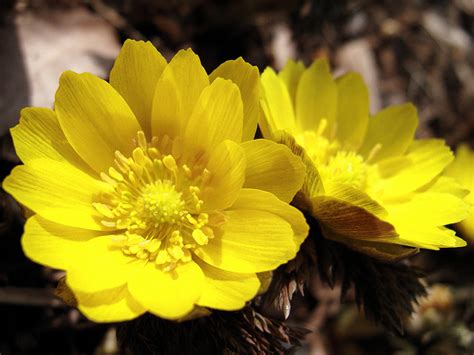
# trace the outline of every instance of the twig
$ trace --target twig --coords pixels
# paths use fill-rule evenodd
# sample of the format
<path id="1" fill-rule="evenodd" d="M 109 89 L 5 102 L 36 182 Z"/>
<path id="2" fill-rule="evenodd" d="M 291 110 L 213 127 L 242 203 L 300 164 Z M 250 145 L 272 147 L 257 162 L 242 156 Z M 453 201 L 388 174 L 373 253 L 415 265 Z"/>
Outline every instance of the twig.
<path id="1" fill-rule="evenodd" d="M 65 307 L 65 304 L 58 298 L 54 294 L 54 289 L 25 288 L 6 287 L 4 288 L 0 288 L 0 304 L 7 304 L 23 306 L 56 307 Z"/>

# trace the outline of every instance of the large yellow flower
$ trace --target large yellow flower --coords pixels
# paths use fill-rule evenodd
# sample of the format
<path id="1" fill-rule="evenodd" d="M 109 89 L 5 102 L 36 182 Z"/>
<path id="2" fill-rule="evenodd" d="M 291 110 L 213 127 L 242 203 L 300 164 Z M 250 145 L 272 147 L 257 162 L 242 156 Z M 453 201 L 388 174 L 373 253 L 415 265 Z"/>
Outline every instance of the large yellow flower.
<path id="1" fill-rule="evenodd" d="M 2 186 L 20 202 L 35 213 L 26 223 L 22 244 L 26 255 L 36 262 L 67 271 L 66 281 L 78 300 L 78 308 L 89 318 L 96 321 L 120 321 L 134 318 L 147 311 L 166 319 L 177 319 L 188 316 L 196 306 L 225 310 L 238 310 L 257 293 L 260 283 L 256 273 L 272 270 L 294 257 L 308 230 L 303 214 L 288 204 L 303 182 L 305 165 L 286 147 L 267 140 L 252 140 L 259 115 L 259 71 L 241 59 L 225 62 L 208 76 L 199 59 L 191 50 L 179 51 L 169 64 L 150 43 L 127 41 L 115 63 L 110 75 L 110 84 L 90 74 L 63 73 L 55 99 L 55 109 L 29 108 L 22 110 L 20 124 L 11 130 L 16 150 L 24 165 L 15 168 Z"/>
<path id="2" fill-rule="evenodd" d="M 472 241 L 474 241 L 474 153 L 467 144 L 463 144 L 456 149 L 455 160 L 450 164 L 446 170 L 445 175 L 454 178 L 464 187 L 471 192 L 465 197 L 465 201 L 471 206 L 469 215 L 459 223 L 459 226 L 462 231 L 464 236 L 468 238 Z"/>
<path id="3" fill-rule="evenodd" d="M 466 243 L 443 225 L 461 221 L 466 216 L 467 207 L 460 197 L 465 193 L 452 179 L 438 177 L 453 158 L 452 153 L 441 139 L 414 140 L 414 135 L 418 122 L 416 108 L 410 104 L 392 106 L 369 118 L 368 91 L 361 77 L 355 73 L 349 73 L 335 80 L 331 74 L 326 60 L 316 60 L 307 70 L 303 64 L 290 61 L 278 75 L 268 67 L 262 75 L 264 99 L 261 103 L 266 117 L 260 124 L 264 137 L 284 142 L 303 157 L 308 169 L 307 177 L 302 190 L 295 200 L 296 205 L 313 215 L 319 222 L 325 236 L 346 244 L 352 248 L 379 258 L 393 260 L 406 256 L 420 248 L 463 247 Z"/>

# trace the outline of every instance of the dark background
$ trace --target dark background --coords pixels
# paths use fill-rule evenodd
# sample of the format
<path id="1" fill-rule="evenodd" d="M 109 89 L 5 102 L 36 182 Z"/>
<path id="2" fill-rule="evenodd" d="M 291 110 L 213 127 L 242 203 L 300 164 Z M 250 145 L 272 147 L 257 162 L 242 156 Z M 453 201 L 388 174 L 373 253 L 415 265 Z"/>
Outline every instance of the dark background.
<path id="1" fill-rule="evenodd" d="M 60 73 L 65 70 L 88 71 L 105 78 L 125 38 L 150 40 L 169 60 L 179 48 L 192 47 L 209 73 L 223 61 L 241 56 L 262 70 L 269 64 L 280 70 L 288 58 L 301 59 L 307 64 L 317 57 L 328 57 L 336 73 L 352 70 L 362 72 L 370 91 L 372 113 L 390 104 L 413 101 L 419 110 L 420 120 L 419 137 L 443 137 L 453 149 L 461 142 L 474 143 L 474 0 L 434 1 L 416 0 L 348 1 L 241 1 L 65 0 L 0 0 L 0 182 L 18 162 L 13 150 L 8 129 L 17 123 L 20 109 L 25 106 L 52 106 Z M 426 280 L 430 285 L 430 298 L 422 303 L 403 337 L 392 335 L 361 317 L 353 303 L 339 304 L 339 288 L 330 289 L 315 277 L 311 290 L 294 302 L 292 323 L 314 330 L 306 339 L 300 354 L 472 354 L 474 318 L 473 252 L 469 246 L 461 250 L 421 253 L 412 262 L 428 272 Z M 61 276 L 60 272 L 36 265 L 26 259 L 21 251 L 20 240 L 24 220 L 19 206 L 0 189 L 0 354 L 119 354 L 113 326 L 93 324 L 54 297 L 53 289 Z"/>

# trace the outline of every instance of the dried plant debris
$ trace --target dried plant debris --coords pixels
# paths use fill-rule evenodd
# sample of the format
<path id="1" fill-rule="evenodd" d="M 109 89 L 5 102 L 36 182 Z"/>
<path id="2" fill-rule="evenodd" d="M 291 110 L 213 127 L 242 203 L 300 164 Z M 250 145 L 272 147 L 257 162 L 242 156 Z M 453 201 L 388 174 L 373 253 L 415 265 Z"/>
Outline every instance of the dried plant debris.
<path id="1" fill-rule="evenodd" d="M 119 325 L 117 332 L 118 339 L 122 349 L 138 355 L 159 354 L 276 354 L 290 354 L 300 345 L 300 341 L 306 333 L 305 329 L 291 327 L 279 321 L 268 318 L 250 306 L 238 312 L 225 312 L 221 311 L 215 312 L 210 316 L 180 323 L 163 320 L 150 314 L 146 314 L 132 321 Z"/>
<path id="2" fill-rule="evenodd" d="M 425 287 L 421 280 L 422 272 L 403 262 L 393 263 L 386 263 L 362 254 L 353 251 L 345 246 L 322 237 L 316 222 L 311 221 L 312 235 L 316 235 L 315 240 L 315 251 L 317 259 L 319 276 L 325 282 L 333 288 L 338 282 L 342 285 L 341 298 L 345 299 L 352 287 L 355 292 L 355 301 L 364 312 L 367 318 L 381 324 L 390 331 L 399 334 L 403 334 L 406 322 L 414 310 L 414 305 L 417 304 L 419 298 L 426 294 Z"/>
<path id="3" fill-rule="evenodd" d="M 426 294 L 425 286 L 421 280 L 423 273 L 404 262 L 390 263 L 385 263 L 376 259 L 354 251 L 343 245 L 324 238 L 316 221 L 308 216 L 311 227 L 310 236 L 302 246 L 296 258 L 274 272 L 273 279 L 267 292 L 263 296 L 260 303 L 262 309 L 281 319 L 287 319 L 291 310 L 291 302 L 295 292 L 299 291 L 302 296 L 305 289 L 311 288 L 311 282 L 318 274 L 322 281 L 332 288 L 341 285 L 341 300 L 346 300 L 351 292 L 355 290 L 355 301 L 368 318 L 382 325 L 395 334 L 403 334 L 406 323 L 413 312 L 418 299 Z"/>
<path id="4" fill-rule="evenodd" d="M 291 302 L 293 297 L 297 292 L 302 295 L 305 295 L 305 290 L 317 272 L 317 262 L 315 250 L 315 246 L 313 238 L 307 238 L 301 247 L 296 257 L 286 264 L 279 267 L 273 274 L 272 281 L 268 289 L 258 302 L 262 309 L 280 319 L 287 319 L 290 315 L 292 305 Z"/>

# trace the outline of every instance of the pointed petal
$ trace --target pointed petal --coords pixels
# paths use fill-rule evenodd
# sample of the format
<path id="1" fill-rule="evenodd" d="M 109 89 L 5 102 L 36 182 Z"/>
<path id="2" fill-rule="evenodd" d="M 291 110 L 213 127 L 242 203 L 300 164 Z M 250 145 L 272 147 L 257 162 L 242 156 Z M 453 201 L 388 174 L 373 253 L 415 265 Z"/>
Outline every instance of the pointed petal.
<path id="1" fill-rule="evenodd" d="M 447 166 L 444 172 L 444 175 L 454 178 L 467 189 L 468 189 L 472 192 L 466 197 L 467 202 L 474 203 L 474 153 L 472 152 L 467 144 L 462 144 L 456 149 L 455 158 L 452 163 Z"/>
<path id="2" fill-rule="evenodd" d="M 202 270 L 195 262 L 192 261 L 182 265 L 179 265 L 173 270 L 169 272 L 164 272 L 159 269 L 152 263 L 148 263 L 129 281 L 129 290 L 133 297 L 135 299 L 150 312 L 159 317 L 166 319 L 174 320 L 179 319 L 185 316 L 193 310 L 195 304 L 201 295 L 204 284 L 204 276 Z"/>
<path id="3" fill-rule="evenodd" d="M 218 78 L 212 82 L 212 84 L 203 90 L 186 127 L 184 140 L 188 154 L 198 154 L 203 151 L 211 152 L 218 144 L 227 139 L 236 142 L 240 142 L 242 138 L 243 112 L 243 108 L 238 87 L 229 80 Z"/>
<path id="4" fill-rule="evenodd" d="M 302 186 L 306 169 L 300 158 L 295 155 L 284 144 L 278 144 L 268 140 L 260 139 L 247 142 L 241 145 L 244 149 L 247 162 L 244 187 L 269 191 L 285 202 L 290 202 L 298 191 Z"/>
<path id="5" fill-rule="evenodd" d="M 219 77 L 232 80 L 239 88 L 243 105 L 243 122 L 242 141 L 250 140 L 254 138 L 260 115 L 260 91 L 259 72 L 257 67 L 249 64 L 240 57 L 238 59 L 226 61 L 213 71 L 210 75 L 210 80 L 213 81 Z"/>
<path id="6" fill-rule="evenodd" d="M 155 90 L 158 80 L 167 64 L 165 59 L 150 42 L 136 41 L 127 39 L 124 44 L 120 52 L 110 73 L 110 83 L 126 101 L 138 120 L 147 137 L 151 138 L 151 114 L 153 101 Z"/>
<path id="7" fill-rule="evenodd" d="M 406 104 L 391 106 L 369 119 L 366 136 L 358 153 L 374 162 L 380 161 L 387 158 L 402 155 L 408 148 L 413 141 L 415 132 L 418 124 L 418 117 L 416 109 L 411 103 Z"/>
<path id="8" fill-rule="evenodd" d="M 413 143 L 408 150 L 406 155 L 401 159 L 397 158 L 388 159 L 380 162 L 377 166 L 379 177 L 372 188 L 378 199 L 386 201 L 393 200 L 399 198 L 404 198 L 404 195 L 422 187 L 426 184 L 430 183 L 436 176 L 440 174 L 443 170 L 453 159 L 453 155 L 449 148 L 445 144 L 443 140 L 431 139 L 427 140 L 418 140 Z"/>
<path id="9" fill-rule="evenodd" d="M 261 77 L 261 81 L 263 89 L 263 98 L 262 106 L 265 116 L 263 120 L 265 125 L 261 124 L 264 136 L 267 137 L 271 137 L 271 132 L 278 130 L 284 130 L 290 133 L 295 133 L 296 125 L 294 111 L 289 93 L 282 79 L 278 78 L 273 69 L 268 67 L 266 68 Z"/>
<path id="10" fill-rule="evenodd" d="M 92 206 L 95 197 L 110 190 L 110 185 L 94 179 L 90 176 L 69 164 L 47 159 L 38 159 L 30 161 L 27 165 L 17 166 L 3 182 L 3 188 L 22 204 L 45 218 L 58 223 L 76 227 L 97 230 L 102 230 L 106 228 L 99 222 L 104 218 Z"/>
<path id="11" fill-rule="evenodd" d="M 362 143 L 366 132 L 369 118 L 369 97 L 367 88 L 361 76 L 356 73 L 349 73 L 337 79 L 336 83 L 338 92 L 338 106 L 336 124 L 336 134 L 337 138 L 343 145 L 349 149 L 357 150 Z"/>
<path id="12" fill-rule="evenodd" d="M 328 123 L 328 132 L 332 131 L 336 118 L 338 94 L 336 85 L 330 71 L 328 61 L 324 59 L 318 59 L 302 74 L 297 88 L 296 97 L 296 114 L 297 126 L 303 130 L 316 130 L 321 119 L 326 119 Z"/>
<path id="13" fill-rule="evenodd" d="M 439 250 L 439 248 L 453 248 L 466 246 L 466 242 L 462 239 L 456 236 L 454 231 L 444 227 L 433 227 L 429 228 L 426 226 L 420 226 L 414 225 L 402 224 L 396 226 L 400 236 L 392 241 L 395 243 L 434 250 Z"/>
<path id="14" fill-rule="evenodd" d="M 386 207 L 389 213 L 389 217 L 388 221 L 393 221 L 397 226 L 399 222 L 431 226 L 441 226 L 455 223 L 460 221 L 467 217 L 469 209 L 469 205 L 461 199 L 450 193 L 430 192 L 416 193 L 409 201 L 400 203 L 386 204 Z"/>
<path id="15" fill-rule="evenodd" d="M 179 51 L 165 68 L 157 84 L 153 102 L 151 127 L 153 135 L 160 137 L 167 135 L 173 138 L 179 135 L 182 135 L 193 110 L 204 88 L 209 85 L 209 79 L 205 70 L 202 66 L 199 57 L 190 49 Z"/>
<path id="16" fill-rule="evenodd" d="M 285 83 L 294 108 L 296 104 L 296 93 L 298 84 L 301 77 L 305 69 L 304 64 L 300 61 L 296 62 L 290 59 L 287 62 L 284 68 L 279 72 L 278 77 Z"/>
<path id="17" fill-rule="evenodd" d="M 197 303 L 198 305 L 215 309 L 232 311 L 240 309 L 244 307 L 246 303 L 256 296 L 260 286 L 260 281 L 255 273 L 234 273 L 216 268 L 200 260 L 199 264 L 204 273 L 205 279 L 202 294 Z"/>
<path id="18" fill-rule="evenodd" d="M 56 94 L 55 106 L 59 122 L 66 137 L 77 153 L 93 168 L 98 172 L 106 172 L 113 164 L 115 151 L 118 150 L 128 157 L 134 147 L 133 140 L 141 128 L 134 115 L 125 101 L 108 83 L 88 73 L 80 74 L 68 71 L 61 76 L 58 90 Z"/>

